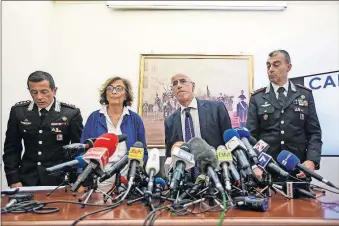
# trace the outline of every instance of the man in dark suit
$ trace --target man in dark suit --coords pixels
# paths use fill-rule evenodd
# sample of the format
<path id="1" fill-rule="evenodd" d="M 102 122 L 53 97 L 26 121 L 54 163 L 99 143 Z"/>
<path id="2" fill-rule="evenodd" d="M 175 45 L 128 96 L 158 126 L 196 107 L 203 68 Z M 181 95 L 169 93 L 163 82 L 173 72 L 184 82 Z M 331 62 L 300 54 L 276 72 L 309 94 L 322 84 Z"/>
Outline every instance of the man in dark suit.
<path id="1" fill-rule="evenodd" d="M 45 168 L 58 164 L 66 160 L 61 147 L 70 143 L 79 143 L 83 128 L 83 121 L 80 110 L 74 106 L 59 101 L 55 99 L 56 89 L 52 76 L 46 72 L 36 71 L 31 74 L 28 79 L 27 85 L 33 101 L 25 101 L 19 102 L 11 108 L 5 139 L 3 161 L 8 184 L 10 187 L 33 186 L 48 186 L 59 185 L 62 181 L 60 175 L 56 176 L 48 175 Z M 25 151 L 22 157 L 22 139 L 24 142 Z"/>
<path id="2" fill-rule="evenodd" d="M 220 101 L 198 100 L 194 95 L 195 83 L 187 76 L 183 74 L 177 74 L 172 77 L 171 81 L 174 95 L 180 104 L 180 108 L 177 110 L 165 120 L 165 133 L 166 155 L 168 157 L 172 156 L 170 151 L 174 143 L 178 141 L 188 141 L 193 137 L 199 137 L 205 140 L 210 145 L 216 148 L 220 145 L 224 145 L 223 136 L 224 131 L 232 127 L 229 115 L 224 104 Z"/>
<path id="3" fill-rule="evenodd" d="M 268 86 L 253 92 L 250 99 L 247 122 L 247 126 L 253 136 L 257 139 L 262 139 L 270 145 L 269 153 L 275 161 L 281 150 L 287 150 L 293 153 L 300 159 L 304 166 L 312 170 L 319 169 L 320 165 L 322 143 L 321 136 L 321 129 L 317 115 L 313 96 L 311 90 L 301 85 L 294 85 L 288 78 L 288 73 L 292 67 L 289 54 L 284 50 L 278 50 L 270 53 L 267 63 L 267 70 L 270 82 Z M 303 173 L 299 172 L 295 172 L 300 179 L 306 176 Z M 254 171 L 260 179 L 262 171 L 258 169 Z"/>

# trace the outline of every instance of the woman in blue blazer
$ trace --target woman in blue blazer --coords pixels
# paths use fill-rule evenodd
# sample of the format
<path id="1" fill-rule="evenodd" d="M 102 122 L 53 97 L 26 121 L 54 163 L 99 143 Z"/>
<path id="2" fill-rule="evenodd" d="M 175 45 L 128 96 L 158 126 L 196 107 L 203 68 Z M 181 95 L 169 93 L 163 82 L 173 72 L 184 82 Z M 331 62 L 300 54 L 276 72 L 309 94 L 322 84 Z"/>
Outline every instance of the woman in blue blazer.
<path id="1" fill-rule="evenodd" d="M 114 154 L 110 157 L 109 162 L 115 162 L 121 159 L 122 156 L 133 146 L 135 142 L 139 141 L 143 143 L 145 148 L 145 161 L 147 157 L 145 131 L 143 122 L 140 116 L 128 108 L 131 106 L 133 99 L 133 94 L 130 82 L 126 79 L 119 77 L 108 78 L 102 86 L 100 90 L 100 104 L 102 104 L 102 108 L 91 113 L 88 118 L 81 137 L 81 144 L 88 138 L 96 138 L 105 133 L 113 133 L 117 135 L 123 134 L 127 134 L 127 140 L 118 144 L 118 146 Z"/>

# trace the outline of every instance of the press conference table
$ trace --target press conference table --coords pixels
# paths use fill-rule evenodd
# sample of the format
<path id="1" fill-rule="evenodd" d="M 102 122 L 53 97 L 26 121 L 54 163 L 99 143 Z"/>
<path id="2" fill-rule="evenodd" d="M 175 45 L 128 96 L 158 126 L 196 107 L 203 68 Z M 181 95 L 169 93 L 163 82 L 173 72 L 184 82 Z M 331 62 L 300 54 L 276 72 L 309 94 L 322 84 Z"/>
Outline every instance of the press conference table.
<path id="1" fill-rule="evenodd" d="M 322 204 L 315 200 L 305 199 L 298 199 L 288 200 L 280 195 L 274 195 L 269 200 L 269 210 L 266 212 L 258 212 L 233 208 L 227 211 L 222 225 L 284 225 L 305 225 L 309 226 L 332 225 L 339 225 L 339 206 L 332 204 Z M 75 219 L 87 213 L 100 209 L 105 207 L 91 207 L 87 206 L 83 208 L 79 205 L 59 203 L 48 204 L 47 207 L 59 207 L 59 212 L 48 214 L 35 214 L 31 213 L 11 214 L 5 214 L 1 215 L 1 225 L 8 226 L 26 226 L 30 225 L 51 226 L 58 226 L 71 225 Z M 139 201 L 128 206 L 125 203 L 114 209 L 107 212 L 92 215 L 77 223 L 76 225 L 96 226 L 107 225 L 142 225 L 149 212 L 149 208 L 145 206 Z M 183 225 L 188 226 L 205 225 L 218 225 L 220 212 L 211 212 L 197 215 L 179 216 L 173 216 L 170 212 L 166 211 L 156 220 L 154 225 L 175 226 Z M 71 192 L 66 192 L 62 189 L 57 191 L 50 196 L 46 196 L 46 192 L 39 191 L 35 193 L 34 199 L 41 202 L 45 201 L 62 200 L 77 201 L 77 198 L 72 196 Z M 320 196 L 319 199 L 324 202 L 339 202 L 339 196 L 328 192 L 324 196 Z M 102 193 L 94 193 L 88 203 L 103 204 Z M 8 197 L 2 197 L 2 207 L 8 202 Z"/>

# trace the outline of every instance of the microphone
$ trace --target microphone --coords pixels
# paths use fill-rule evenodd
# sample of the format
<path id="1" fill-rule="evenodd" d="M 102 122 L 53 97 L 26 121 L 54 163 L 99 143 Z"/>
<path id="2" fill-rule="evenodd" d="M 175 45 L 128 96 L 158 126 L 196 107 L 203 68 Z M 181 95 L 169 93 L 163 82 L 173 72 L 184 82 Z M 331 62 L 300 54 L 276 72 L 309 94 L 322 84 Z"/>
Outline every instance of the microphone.
<path id="1" fill-rule="evenodd" d="M 143 162 L 144 156 L 144 152 L 145 152 L 143 143 L 139 141 L 137 141 L 130 149 L 128 153 L 129 169 L 129 173 L 128 171 L 129 177 L 128 186 L 127 190 L 121 200 L 122 201 L 126 198 L 129 192 L 133 185 L 137 170 L 138 167 L 143 167 L 144 161 Z"/>
<path id="2" fill-rule="evenodd" d="M 193 196 L 197 193 L 200 188 L 208 184 L 209 182 L 209 178 L 207 176 L 200 174 L 197 178 L 195 182 L 192 187 L 192 185 L 187 189 L 177 198 L 176 203 L 177 204 L 179 203 L 187 197 L 188 195 Z"/>
<path id="3" fill-rule="evenodd" d="M 259 160 L 258 166 L 266 172 L 267 170 L 272 173 L 276 173 L 276 174 L 286 178 L 287 177 L 289 176 L 289 173 L 282 169 L 274 160 L 268 153 L 267 155 L 267 150 L 268 150 L 270 146 L 264 141 L 263 140 L 259 140 L 254 146 L 254 150 L 258 151 L 260 153 L 258 158 Z"/>
<path id="4" fill-rule="evenodd" d="M 233 200 L 235 203 L 237 207 L 241 207 L 242 208 L 255 210 L 262 211 L 264 212 L 268 210 L 268 199 L 266 198 L 260 198 L 253 196 L 238 196 L 240 197 L 235 197 Z"/>
<path id="5" fill-rule="evenodd" d="M 227 149 L 231 151 L 236 157 L 237 161 L 237 165 L 246 172 L 247 175 L 250 176 L 252 175 L 252 171 L 250 169 L 250 165 L 245 154 L 244 153 L 247 149 L 239 138 L 239 136 L 236 130 L 232 129 L 229 129 L 225 131 L 223 136 L 226 148 Z"/>
<path id="6" fill-rule="evenodd" d="M 284 150 L 280 152 L 277 158 L 277 161 L 282 165 L 289 171 L 294 171 L 292 170 L 298 169 L 302 171 L 306 174 L 327 185 L 334 188 L 339 189 L 338 187 L 337 187 L 332 183 L 325 179 L 321 176 L 318 174 L 317 174 L 301 164 L 300 163 L 300 159 L 292 153 L 286 150 Z"/>
<path id="7" fill-rule="evenodd" d="M 160 164 L 159 150 L 157 148 L 153 148 L 149 153 L 150 153 L 149 156 L 146 166 L 145 170 L 149 177 L 149 179 L 146 194 L 151 195 L 153 190 L 154 180 L 154 176 L 159 172 Z"/>
<path id="8" fill-rule="evenodd" d="M 125 134 L 120 134 L 122 135 L 117 135 L 118 137 L 118 143 L 120 143 L 127 140 L 127 135 Z"/>
<path id="9" fill-rule="evenodd" d="M 109 160 L 109 157 L 113 155 L 116 150 L 118 143 L 118 136 L 112 133 L 107 133 L 98 137 L 94 143 L 94 147 L 87 151 L 83 157 L 83 158 L 88 164 L 84 171 L 80 174 L 75 182 L 72 187 L 73 192 L 77 191 L 86 179 L 93 171 L 98 174 L 103 175 L 102 171 Z"/>
<path id="10" fill-rule="evenodd" d="M 165 189 L 166 185 L 166 183 L 164 179 L 160 177 L 156 177 L 155 180 L 155 193 L 160 193 L 161 195 L 161 192 Z"/>
<path id="11" fill-rule="evenodd" d="M 190 149 L 188 144 L 187 143 L 183 143 L 180 147 L 181 148 L 174 148 L 171 154 L 173 166 L 175 165 L 175 169 L 173 175 L 170 185 L 170 190 L 174 191 L 175 192 L 177 190 L 179 182 L 181 181 L 184 176 L 184 171 L 194 167 L 195 165 L 194 155 L 190 153 Z"/>
<path id="12" fill-rule="evenodd" d="M 57 172 L 64 171 L 70 171 L 70 169 L 77 168 L 82 168 L 86 165 L 87 165 L 85 161 L 83 160 L 83 156 L 77 156 L 74 160 L 62 163 L 48 168 L 46 168 L 47 173 L 50 174 Z"/>
<path id="13" fill-rule="evenodd" d="M 240 186 L 241 181 L 240 180 L 240 175 L 238 171 L 232 162 L 231 164 L 230 162 L 229 169 L 231 176 L 238 186 L 239 184 Z"/>
<path id="14" fill-rule="evenodd" d="M 223 177 L 225 184 L 225 186 L 226 190 L 230 191 L 231 189 L 231 187 L 229 175 L 229 170 L 228 168 L 229 164 L 233 162 L 232 154 L 231 151 L 226 149 L 225 147 L 226 146 L 220 145 L 217 150 L 217 157 L 219 169 L 221 168 L 222 170 Z"/>
<path id="15" fill-rule="evenodd" d="M 254 150 L 252 146 L 249 141 L 251 136 L 249 130 L 246 128 L 237 128 L 235 129 L 240 137 L 242 142 L 243 142 L 245 146 L 248 151 L 248 153 L 249 157 L 256 166 L 259 163 L 257 154 Z"/>
<path id="16" fill-rule="evenodd" d="M 305 197 L 316 199 L 316 195 L 309 191 L 309 183 L 307 182 L 283 182 L 282 185 L 275 184 L 274 187 L 278 188 L 285 191 L 287 197 L 291 199 Z"/>
<path id="17" fill-rule="evenodd" d="M 216 153 L 215 149 L 211 146 L 204 140 L 198 137 L 193 137 L 188 143 L 190 144 L 191 148 L 191 152 L 194 156 L 196 162 L 200 172 L 210 176 L 219 192 L 223 194 L 225 194 L 224 188 L 223 187 L 214 169 L 216 169 L 218 165 L 218 162 L 216 157 Z"/>
<path id="18" fill-rule="evenodd" d="M 109 178 L 110 178 L 123 168 L 128 162 L 128 156 L 126 153 L 120 160 L 114 164 L 99 178 L 99 182 L 102 182 Z"/>
<path id="19" fill-rule="evenodd" d="M 84 141 L 84 143 L 74 143 L 67 145 L 63 146 L 63 156 L 64 156 L 66 160 L 71 160 L 75 158 L 79 155 L 82 154 L 94 146 L 94 141 L 95 143 L 96 138 L 89 138 Z"/>
<path id="20" fill-rule="evenodd" d="M 28 201 L 32 200 L 34 196 L 34 193 L 16 193 L 18 194 L 11 195 L 9 196 L 9 200 L 2 211 L 2 212 L 6 212 L 9 208 L 17 203 Z"/>

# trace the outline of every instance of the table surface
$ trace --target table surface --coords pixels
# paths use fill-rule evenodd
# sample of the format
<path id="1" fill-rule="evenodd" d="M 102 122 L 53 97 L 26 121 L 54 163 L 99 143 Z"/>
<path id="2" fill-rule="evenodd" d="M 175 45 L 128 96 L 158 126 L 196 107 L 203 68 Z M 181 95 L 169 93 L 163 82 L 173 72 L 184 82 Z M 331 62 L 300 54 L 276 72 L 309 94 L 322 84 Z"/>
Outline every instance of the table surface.
<path id="1" fill-rule="evenodd" d="M 273 195 L 269 200 L 269 208 L 267 212 L 259 212 L 234 208 L 229 209 L 226 214 L 222 225 L 315 225 L 339 225 L 339 205 L 331 204 L 325 204 L 313 199 L 296 199 L 288 200 L 284 197 L 280 195 Z M 95 207 L 87 206 L 83 208 L 79 205 L 67 203 L 55 203 L 46 205 L 49 207 L 58 207 L 60 211 L 50 214 L 20 213 L 21 214 L 1 214 L 1 225 L 23 226 L 30 225 L 52 226 L 71 225 L 75 219 L 87 213 L 100 209 L 105 207 Z M 128 206 L 125 202 L 120 206 L 110 211 L 89 216 L 75 225 L 142 225 L 146 216 L 150 212 L 149 208 L 139 201 Z M 174 216 L 167 210 L 155 221 L 155 225 L 167 225 L 174 226 L 183 225 L 187 226 L 192 225 L 218 225 L 220 212 L 210 212 L 202 214 L 181 216 Z M 34 199 L 40 202 L 62 200 L 77 201 L 77 197 L 73 197 L 69 190 L 66 194 L 63 189 L 57 191 L 50 196 L 46 196 L 47 192 L 40 191 L 35 193 Z M 328 192 L 326 194 L 317 198 L 323 202 L 339 202 L 339 195 Z M 89 201 L 92 204 L 103 204 L 102 193 L 94 193 Z M 8 197 L 2 197 L 2 207 L 8 202 Z M 199 211 L 197 206 L 195 212 Z"/>

